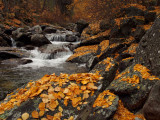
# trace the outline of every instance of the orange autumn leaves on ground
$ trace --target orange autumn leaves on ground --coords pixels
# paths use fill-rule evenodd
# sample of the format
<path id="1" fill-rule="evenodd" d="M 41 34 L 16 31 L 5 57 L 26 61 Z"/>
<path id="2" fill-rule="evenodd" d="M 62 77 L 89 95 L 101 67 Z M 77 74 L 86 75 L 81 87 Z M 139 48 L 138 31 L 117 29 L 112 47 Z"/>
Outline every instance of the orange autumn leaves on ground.
<path id="1" fill-rule="evenodd" d="M 42 102 L 38 105 L 39 111 L 33 111 L 32 113 L 32 117 L 34 118 L 38 118 L 42 116 L 43 116 L 46 111 L 56 111 L 54 110 L 58 108 L 59 112 L 54 115 L 49 117 L 53 118 L 57 118 L 58 115 L 59 119 L 62 115 L 63 109 L 59 104 L 58 100 L 62 100 L 65 106 L 69 106 L 68 105 L 69 100 L 72 104 L 72 106 L 80 110 L 80 105 L 88 103 L 84 101 L 95 93 L 93 92 L 99 88 L 94 84 L 103 78 L 97 73 L 84 73 L 74 74 L 70 75 L 61 73 L 59 77 L 54 74 L 50 75 L 46 75 L 41 79 L 35 82 L 29 82 L 26 87 L 19 90 L 16 94 L 10 96 L 12 97 L 7 101 L 8 100 L 5 100 L 6 102 L 0 104 L 0 114 L 2 114 L 6 111 L 11 109 L 15 106 L 20 106 L 22 102 L 23 102 L 29 99 L 33 99 L 35 96 L 39 96 L 42 100 Z M 47 91 L 47 94 L 42 93 L 43 91 Z M 64 89 L 63 85 L 68 85 Z"/>
<path id="2" fill-rule="evenodd" d="M 121 100 L 119 100 L 119 103 L 118 108 L 113 118 L 113 120 L 135 120 L 136 117 L 141 119 L 144 120 L 146 119 L 142 116 L 144 115 L 135 115 L 126 109 L 123 104 Z"/>

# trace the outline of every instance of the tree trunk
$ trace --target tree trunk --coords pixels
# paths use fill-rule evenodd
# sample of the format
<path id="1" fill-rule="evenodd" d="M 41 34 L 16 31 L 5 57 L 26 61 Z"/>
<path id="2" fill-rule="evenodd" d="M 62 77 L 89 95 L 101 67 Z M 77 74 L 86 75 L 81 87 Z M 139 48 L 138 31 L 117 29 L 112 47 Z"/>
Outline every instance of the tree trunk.
<path id="1" fill-rule="evenodd" d="M 45 9 L 46 5 L 46 0 L 44 0 L 42 9 L 42 13 Z"/>

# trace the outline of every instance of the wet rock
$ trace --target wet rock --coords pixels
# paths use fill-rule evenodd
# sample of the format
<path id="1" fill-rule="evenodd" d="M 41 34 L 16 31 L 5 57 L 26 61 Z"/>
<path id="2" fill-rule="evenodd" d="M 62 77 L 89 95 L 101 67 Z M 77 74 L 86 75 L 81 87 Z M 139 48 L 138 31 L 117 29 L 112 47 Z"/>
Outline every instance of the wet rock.
<path id="1" fill-rule="evenodd" d="M 0 63 L 14 66 L 22 65 L 30 63 L 32 63 L 32 60 L 28 59 L 11 59 L 13 58 L 5 60 L 4 60 Z"/>
<path id="2" fill-rule="evenodd" d="M 87 61 L 86 65 L 87 69 L 92 70 L 95 65 L 99 62 L 99 58 L 97 56 L 93 56 Z"/>
<path id="3" fill-rule="evenodd" d="M 26 45 L 25 48 L 27 50 L 34 50 L 36 48 L 34 46 L 30 45 Z"/>
<path id="4" fill-rule="evenodd" d="M 76 42 L 78 39 L 79 38 L 73 35 L 68 34 L 67 36 L 66 34 L 66 41 L 69 42 Z"/>
<path id="5" fill-rule="evenodd" d="M 150 93 L 147 101 L 146 102 L 143 107 L 143 111 L 144 117 L 148 120 L 159 120 L 160 118 L 159 111 L 160 113 L 160 82 L 157 82 L 153 87 Z"/>
<path id="6" fill-rule="evenodd" d="M 68 46 L 71 51 L 73 51 L 77 48 L 80 47 L 80 44 L 69 44 Z"/>
<path id="7" fill-rule="evenodd" d="M 101 90 L 107 89 L 105 88 L 112 82 L 114 78 L 118 67 L 117 63 L 113 60 L 114 59 L 109 57 L 107 58 L 95 65 L 95 67 L 89 72 L 94 73 L 97 71 L 99 71 L 99 74 L 103 77 L 102 82 L 102 86 Z"/>
<path id="8" fill-rule="evenodd" d="M 159 64 L 160 58 L 160 45 L 159 47 L 160 41 L 160 36 L 159 32 L 160 26 L 159 28 L 160 24 L 160 18 L 157 18 L 155 22 L 151 28 L 147 32 L 143 37 L 140 42 L 138 49 L 137 47 L 137 52 L 135 58 L 136 63 L 139 63 L 144 65 L 151 70 L 151 72 L 155 74 L 155 75 L 159 75 L 160 73 L 160 62 Z"/>
<path id="9" fill-rule="evenodd" d="M 80 33 L 81 34 L 84 29 L 89 25 L 86 21 L 82 20 L 80 20 L 75 24 L 77 24 L 76 31 Z"/>
<path id="10" fill-rule="evenodd" d="M 68 57 L 67 62 L 78 63 L 85 63 L 95 54 L 91 53 L 86 53 L 86 54 L 79 56 L 73 58 L 73 59 L 69 58 Z"/>
<path id="11" fill-rule="evenodd" d="M 0 59 L 3 60 L 14 58 L 20 58 L 27 57 L 30 55 L 25 51 L 19 50 L 16 48 L 4 47 L 0 47 Z"/>
<path id="12" fill-rule="evenodd" d="M 23 28 L 18 28 L 14 31 L 12 31 L 12 35 L 15 40 L 18 35 L 19 34 L 25 32 L 25 29 Z"/>
<path id="13" fill-rule="evenodd" d="M 30 31 L 33 33 L 31 34 L 38 34 L 42 33 L 42 29 L 40 25 L 37 25 L 31 28 L 30 27 Z"/>
<path id="14" fill-rule="evenodd" d="M 65 52 L 69 52 L 63 47 L 65 46 L 57 46 L 50 44 L 46 45 L 45 45 L 39 48 L 39 52 L 40 50 L 41 52 L 46 54 L 49 56 L 46 58 L 50 59 L 54 59 L 56 55 L 56 54 L 62 52 L 60 53 Z"/>
<path id="15" fill-rule="evenodd" d="M 17 47 L 21 47 L 31 44 L 31 39 L 30 35 L 32 34 L 28 33 L 19 33 L 16 37 L 15 39 Z"/>
<path id="16" fill-rule="evenodd" d="M 10 46 L 12 46 L 12 42 L 10 37 L 7 35 L 3 33 L 0 33 L 1 40 L 4 41 L 2 42 L 6 41 L 6 43 Z M 2 39 L 3 39 L 4 40 L 2 40 Z"/>
<path id="17" fill-rule="evenodd" d="M 71 31 L 75 30 L 77 25 L 74 23 L 69 23 L 64 27 L 68 30 Z"/>
<path id="18" fill-rule="evenodd" d="M 57 29 L 50 27 L 44 27 L 46 28 L 42 31 L 47 34 L 56 33 Z"/>
<path id="19" fill-rule="evenodd" d="M 0 46 L 3 47 L 9 47 L 10 45 L 6 42 L 8 41 L 5 41 L 0 35 Z"/>
<path id="20" fill-rule="evenodd" d="M 156 77 L 151 75 L 148 71 L 150 71 L 145 67 L 141 65 L 137 64 L 131 66 L 124 71 L 118 75 L 116 77 L 112 82 L 107 89 L 109 89 L 109 90 L 117 95 L 119 95 L 120 98 L 123 102 L 125 106 L 126 107 L 130 110 L 136 110 L 142 108 L 143 105 L 146 100 L 151 89 L 153 85 L 157 82 L 159 78 Z M 144 76 L 147 74 L 149 76 Z"/>
<path id="21" fill-rule="evenodd" d="M 39 47 L 44 45 L 47 44 L 51 44 L 51 42 L 42 34 L 35 34 L 31 36 L 31 45 Z"/>
<path id="22" fill-rule="evenodd" d="M 150 22 L 154 22 L 154 21 L 156 18 L 156 12 L 145 12 L 144 18 L 145 16 L 145 20 L 148 24 Z"/>
<path id="23" fill-rule="evenodd" d="M 5 28 L 4 33 L 8 35 L 12 35 L 12 31 L 15 29 L 10 28 L 12 29 L 6 29 Z"/>
<path id="24" fill-rule="evenodd" d="M 20 58 L 20 56 L 14 53 L 6 52 L 0 52 L 0 60 L 3 60 L 13 58 Z"/>

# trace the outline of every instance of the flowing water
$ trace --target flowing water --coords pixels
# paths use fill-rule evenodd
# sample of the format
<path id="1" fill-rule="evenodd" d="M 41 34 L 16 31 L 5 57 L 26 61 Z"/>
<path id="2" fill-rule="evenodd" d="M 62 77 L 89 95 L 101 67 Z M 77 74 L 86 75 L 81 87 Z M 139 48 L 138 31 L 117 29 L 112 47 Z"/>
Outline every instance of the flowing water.
<path id="1" fill-rule="evenodd" d="M 30 59 L 34 62 L 23 65 L 20 65 L 15 67 L 11 65 L 4 64 L 0 64 L 0 88 L 7 92 L 5 93 L 11 92 L 15 89 L 22 86 L 23 85 L 31 80 L 35 80 L 39 79 L 45 75 L 46 74 L 50 74 L 55 73 L 58 75 L 61 73 L 67 73 L 69 74 L 83 72 L 87 72 L 87 71 L 84 65 L 80 65 L 75 63 L 68 63 L 64 61 L 66 61 L 68 57 L 72 55 L 72 52 L 66 46 L 66 45 L 71 43 L 65 42 L 65 36 L 67 36 L 63 33 L 64 34 L 50 34 L 45 36 L 51 41 L 53 45 L 58 46 L 63 46 L 64 49 L 65 47 L 65 51 L 59 52 L 55 54 L 54 59 L 48 59 L 49 53 L 43 53 L 38 50 L 38 48 L 28 51 L 24 49 L 23 50 L 23 51 L 27 51 L 30 55 L 30 56 L 24 59 Z M 12 40 L 13 46 L 15 46 L 15 43 L 13 39 Z M 76 42 L 72 44 L 77 44 Z"/>

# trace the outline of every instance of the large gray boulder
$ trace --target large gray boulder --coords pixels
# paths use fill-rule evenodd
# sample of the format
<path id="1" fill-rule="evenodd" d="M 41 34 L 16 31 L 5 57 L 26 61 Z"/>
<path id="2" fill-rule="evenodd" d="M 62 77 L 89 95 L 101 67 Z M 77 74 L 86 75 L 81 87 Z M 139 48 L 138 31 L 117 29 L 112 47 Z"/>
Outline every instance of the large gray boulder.
<path id="1" fill-rule="evenodd" d="M 31 45 L 39 47 L 47 44 L 51 44 L 51 42 L 42 34 L 34 34 L 33 36 L 32 34 L 31 41 Z"/>
<path id="2" fill-rule="evenodd" d="M 160 75 L 160 18 L 158 17 L 155 21 L 153 25 L 150 30 L 148 30 L 146 34 L 145 34 L 141 40 L 138 48 L 137 49 L 136 57 L 135 58 L 135 62 L 138 63 L 142 64 L 149 68 L 153 74 L 158 75 Z"/>
<path id="3" fill-rule="evenodd" d="M 160 113 L 159 115 L 160 111 L 160 82 L 157 82 L 153 87 L 148 98 L 148 99 L 143 108 L 143 112 L 144 116 L 147 120 L 159 120 L 160 118 Z"/>

